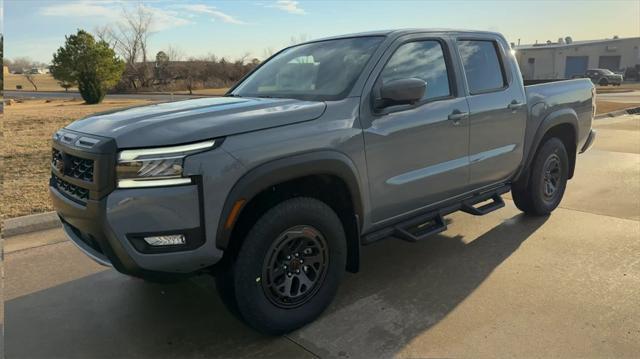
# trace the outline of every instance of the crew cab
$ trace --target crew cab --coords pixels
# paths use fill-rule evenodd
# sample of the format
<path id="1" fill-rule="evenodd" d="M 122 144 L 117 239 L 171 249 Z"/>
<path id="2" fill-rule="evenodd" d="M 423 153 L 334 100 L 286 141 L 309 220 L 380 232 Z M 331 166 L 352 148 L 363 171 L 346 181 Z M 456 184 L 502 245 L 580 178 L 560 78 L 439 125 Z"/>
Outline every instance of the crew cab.
<path id="1" fill-rule="evenodd" d="M 549 215 L 560 203 L 568 180 L 573 177 L 577 154 L 588 150 L 596 136 L 591 127 L 595 109 L 595 88 L 587 78 L 526 86 L 505 37 L 493 32 L 412 29 L 347 35 L 308 42 L 282 49 L 246 76 L 224 96 L 169 102 L 93 115 L 74 122 L 54 134 L 50 187 L 54 204 L 69 238 L 90 257 L 123 273 L 153 280 L 213 272 L 223 300 L 243 321 L 263 333 L 280 334 L 294 330 L 318 317 L 335 296 L 343 272 L 358 272 L 361 247 L 389 237 L 416 243 L 446 229 L 445 216 L 457 210 L 480 216 L 505 206 L 501 196 L 510 190 L 516 206 L 531 216 Z"/>

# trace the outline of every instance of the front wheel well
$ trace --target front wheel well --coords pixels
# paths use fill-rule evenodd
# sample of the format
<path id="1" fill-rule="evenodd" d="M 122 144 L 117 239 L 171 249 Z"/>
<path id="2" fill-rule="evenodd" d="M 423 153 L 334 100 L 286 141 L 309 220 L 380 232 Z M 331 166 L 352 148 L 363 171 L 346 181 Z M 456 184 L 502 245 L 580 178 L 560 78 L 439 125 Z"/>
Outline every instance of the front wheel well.
<path id="1" fill-rule="evenodd" d="M 232 230 L 229 243 L 224 256 L 234 256 L 239 250 L 243 240 L 256 221 L 272 207 L 286 200 L 297 197 L 308 197 L 317 199 L 323 202 L 333 209 L 341 220 L 347 240 L 347 270 L 357 273 L 359 265 L 359 237 L 358 216 L 353 203 L 353 198 L 346 183 L 339 176 L 324 174 L 306 176 L 285 181 L 265 188 L 250 199 L 243 207 Z"/>

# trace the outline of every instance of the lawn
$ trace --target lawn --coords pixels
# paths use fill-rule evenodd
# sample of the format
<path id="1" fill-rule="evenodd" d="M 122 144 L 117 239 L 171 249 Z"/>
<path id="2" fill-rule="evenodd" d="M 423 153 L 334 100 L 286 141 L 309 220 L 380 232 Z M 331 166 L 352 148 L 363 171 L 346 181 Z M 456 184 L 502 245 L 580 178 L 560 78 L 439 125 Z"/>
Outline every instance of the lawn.
<path id="1" fill-rule="evenodd" d="M 24 75 L 16 74 L 4 74 L 4 90 L 9 91 L 13 91 L 17 90 L 16 85 L 22 85 L 22 91 L 35 91 L 35 89 L 31 83 L 27 79 Z M 39 91 L 65 91 L 53 77 L 49 74 L 37 74 L 33 76 Z M 70 91 L 77 91 L 77 88 L 71 88 Z"/>
<path id="2" fill-rule="evenodd" d="M 4 106 L 4 113 L 3 167 L 4 180 L 2 184 L 2 219 L 44 212 L 52 210 L 48 190 L 48 180 L 50 176 L 51 137 L 56 130 L 79 118 L 98 112 L 119 108 L 153 103 L 145 100 L 108 100 L 98 105 L 85 105 L 82 101 L 56 100 L 49 102 L 42 100 L 33 100 Z"/>
<path id="3" fill-rule="evenodd" d="M 4 90 L 8 91 L 35 91 L 35 89 L 24 75 L 14 74 L 5 74 L 4 81 Z M 38 74 L 34 76 L 34 81 L 38 87 L 38 91 L 52 91 L 61 92 L 65 91 L 64 88 L 60 87 L 58 82 L 49 74 Z M 193 94 L 196 95 L 222 96 L 227 92 L 228 88 L 209 88 L 205 89 L 199 89 L 193 90 Z M 189 94 L 188 90 L 172 91 L 176 94 Z M 69 89 L 70 92 L 78 92 L 76 87 Z M 21 85 L 23 89 L 17 90 L 16 88 L 17 85 Z M 167 93 L 170 91 L 165 91 L 163 93 Z"/>

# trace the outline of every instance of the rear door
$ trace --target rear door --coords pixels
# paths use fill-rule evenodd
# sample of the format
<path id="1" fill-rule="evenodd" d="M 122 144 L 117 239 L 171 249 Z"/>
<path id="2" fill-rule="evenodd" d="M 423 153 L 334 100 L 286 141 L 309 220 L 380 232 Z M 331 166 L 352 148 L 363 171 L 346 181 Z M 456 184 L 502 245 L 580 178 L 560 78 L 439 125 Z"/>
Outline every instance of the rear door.
<path id="1" fill-rule="evenodd" d="M 449 43 L 442 38 L 417 34 L 400 38 L 394 42 L 380 60 L 366 86 L 361 106 L 361 118 L 364 129 L 364 137 L 370 193 L 373 208 L 371 216 L 374 223 L 379 222 L 414 211 L 459 193 L 468 185 L 468 140 L 469 136 L 468 107 L 464 94 L 459 94 Z M 372 102 L 381 86 L 390 81 L 407 78 L 420 78 L 428 84 L 425 96 L 415 104 L 393 106 L 382 109 L 373 109 Z"/>
<path id="2" fill-rule="evenodd" d="M 513 175 L 522 162 L 524 136 L 527 114 L 526 98 L 520 74 L 513 57 L 499 38 L 485 37 L 457 38 L 457 50 L 464 70 L 470 113 L 469 159 L 470 189 L 476 189 L 502 181 Z"/>

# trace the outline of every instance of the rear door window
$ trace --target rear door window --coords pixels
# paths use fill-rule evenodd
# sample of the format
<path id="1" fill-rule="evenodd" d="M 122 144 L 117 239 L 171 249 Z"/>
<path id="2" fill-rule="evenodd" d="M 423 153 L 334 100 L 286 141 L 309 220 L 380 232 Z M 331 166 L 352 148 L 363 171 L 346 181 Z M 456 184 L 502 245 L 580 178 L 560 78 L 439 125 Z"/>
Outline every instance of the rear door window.
<path id="1" fill-rule="evenodd" d="M 506 81 L 503 67 L 496 42 L 488 40 L 459 40 L 457 44 L 460 55 L 463 65 L 470 93 L 473 94 L 495 91 L 506 87 Z"/>

